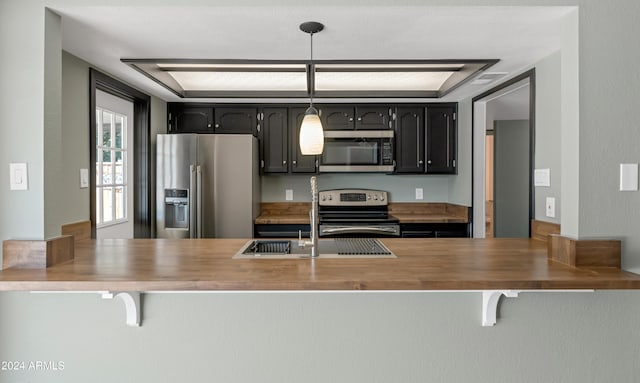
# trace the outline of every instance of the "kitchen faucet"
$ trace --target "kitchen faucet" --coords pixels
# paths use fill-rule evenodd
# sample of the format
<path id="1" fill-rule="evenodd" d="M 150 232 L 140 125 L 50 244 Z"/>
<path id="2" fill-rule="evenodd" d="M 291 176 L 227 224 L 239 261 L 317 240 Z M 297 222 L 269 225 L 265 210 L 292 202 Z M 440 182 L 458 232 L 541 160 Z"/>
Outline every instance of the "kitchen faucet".
<path id="1" fill-rule="evenodd" d="M 314 258 L 319 256 L 318 241 L 318 192 L 317 181 L 316 176 L 312 176 L 310 179 L 311 192 L 312 196 L 311 205 L 311 209 L 309 213 L 310 217 L 310 240 L 302 240 L 301 235 L 301 231 L 299 231 L 299 238 L 298 245 L 303 248 L 310 245 L 311 247 L 311 251 L 310 256 Z"/>

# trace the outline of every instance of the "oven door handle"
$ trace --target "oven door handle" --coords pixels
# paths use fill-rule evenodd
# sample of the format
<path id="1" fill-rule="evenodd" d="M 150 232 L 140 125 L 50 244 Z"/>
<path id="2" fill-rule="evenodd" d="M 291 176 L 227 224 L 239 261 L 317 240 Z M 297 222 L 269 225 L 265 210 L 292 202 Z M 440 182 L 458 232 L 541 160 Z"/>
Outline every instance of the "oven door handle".
<path id="1" fill-rule="evenodd" d="M 353 233 L 387 233 L 399 235 L 399 227 L 395 226 L 332 226 L 328 227 L 320 227 L 320 234 L 330 234 Z"/>

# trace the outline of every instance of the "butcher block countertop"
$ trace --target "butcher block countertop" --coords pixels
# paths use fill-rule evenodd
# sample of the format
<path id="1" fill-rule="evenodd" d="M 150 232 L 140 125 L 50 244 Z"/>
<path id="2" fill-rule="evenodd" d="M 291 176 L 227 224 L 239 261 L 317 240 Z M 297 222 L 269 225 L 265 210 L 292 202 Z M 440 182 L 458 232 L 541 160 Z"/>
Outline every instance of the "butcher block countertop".
<path id="1" fill-rule="evenodd" d="M 469 207 L 445 203 L 421 203 L 391 202 L 389 205 L 389 213 L 399 219 L 399 223 L 469 223 L 468 208 Z M 255 224 L 309 224 L 309 211 L 311 207 L 310 203 L 306 202 L 265 202 L 261 204 L 262 212 L 255 220 Z"/>
<path id="2" fill-rule="evenodd" d="M 122 240 L 84 240 L 75 242 L 75 258 L 46 268 L 38 269 L 8 268 L 0 271 L 0 291 L 47 291 L 211 291 L 380 290 L 427 290 L 578 289 L 640 289 L 640 276 L 614 267 L 575 268 L 548 259 L 545 242 L 527 239 L 432 239 L 395 239 L 381 239 L 385 245 L 398 256 L 394 259 L 338 259 L 332 258 L 302 259 L 231 259 L 234 255 L 249 239 L 144 239 Z"/>

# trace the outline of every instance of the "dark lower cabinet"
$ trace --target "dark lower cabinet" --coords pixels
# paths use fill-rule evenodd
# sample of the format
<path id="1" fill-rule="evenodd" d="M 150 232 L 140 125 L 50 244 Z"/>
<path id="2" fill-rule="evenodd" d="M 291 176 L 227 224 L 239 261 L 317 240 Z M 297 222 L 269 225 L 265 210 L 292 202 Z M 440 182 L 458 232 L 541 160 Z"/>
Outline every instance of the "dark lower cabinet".
<path id="1" fill-rule="evenodd" d="M 470 237 L 470 223 L 406 223 L 404 224 L 400 224 L 401 228 L 401 238 L 463 238 Z"/>
<path id="2" fill-rule="evenodd" d="M 185 105 L 181 103 L 172 103 L 168 105 L 168 133 L 214 133 L 213 122 L 213 107 L 205 106 L 195 106 Z"/>
<path id="3" fill-rule="evenodd" d="M 396 137 L 396 144 L 395 148 L 396 158 L 396 165 L 395 172 L 400 174 L 405 173 L 424 173 L 425 168 L 424 163 L 424 127 L 423 108 L 415 107 L 398 107 L 396 114 L 396 127 L 395 131 Z"/>
<path id="4" fill-rule="evenodd" d="M 431 174 L 454 174 L 457 172 L 456 167 L 457 130 L 455 114 L 456 110 L 455 105 L 446 105 L 444 106 L 428 106 L 426 109 L 426 146 L 425 150 L 426 162 L 426 173 Z"/>
<path id="5" fill-rule="evenodd" d="M 309 238 L 310 230 L 310 224 L 256 224 L 254 227 L 254 238 L 298 238 L 299 233 L 300 231 L 303 238 Z"/>
<path id="6" fill-rule="evenodd" d="M 263 114 L 262 128 L 260 134 L 261 169 L 263 173 L 288 173 L 288 117 L 287 108 L 264 108 L 262 112 Z"/>
<path id="7" fill-rule="evenodd" d="M 257 108 L 247 107 L 248 108 L 226 107 L 215 107 L 215 121 L 214 132 L 218 134 L 257 134 L 257 127 L 258 123 L 257 114 Z"/>

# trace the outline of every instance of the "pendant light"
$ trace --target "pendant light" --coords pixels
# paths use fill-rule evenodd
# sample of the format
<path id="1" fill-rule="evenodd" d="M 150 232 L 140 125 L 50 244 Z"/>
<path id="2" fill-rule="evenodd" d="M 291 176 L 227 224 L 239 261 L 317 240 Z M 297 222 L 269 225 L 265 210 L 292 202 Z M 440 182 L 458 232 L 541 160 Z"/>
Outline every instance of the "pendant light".
<path id="1" fill-rule="evenodd" d="M 324 135 L 322 126 L 317 109 L 313 107 L 313 94 L 315 86 L 311 81 L 310 86 L 310 106 L 306 111 L 301 126 L 299 136 L 299 142 L 301 154 L 306 155 L 318 155 L 322 154 L 324 146 Z M 324 25 L 318 22 L 306 22 L 299 25 L 303 32 L 310 34 L 311 47 L 310 52 L 310 63 L 309 70 L 313 72 L 313 34 L 324 30 Z M 310 77 L 313 82 L 314 75 L 311 72 Z"/>

